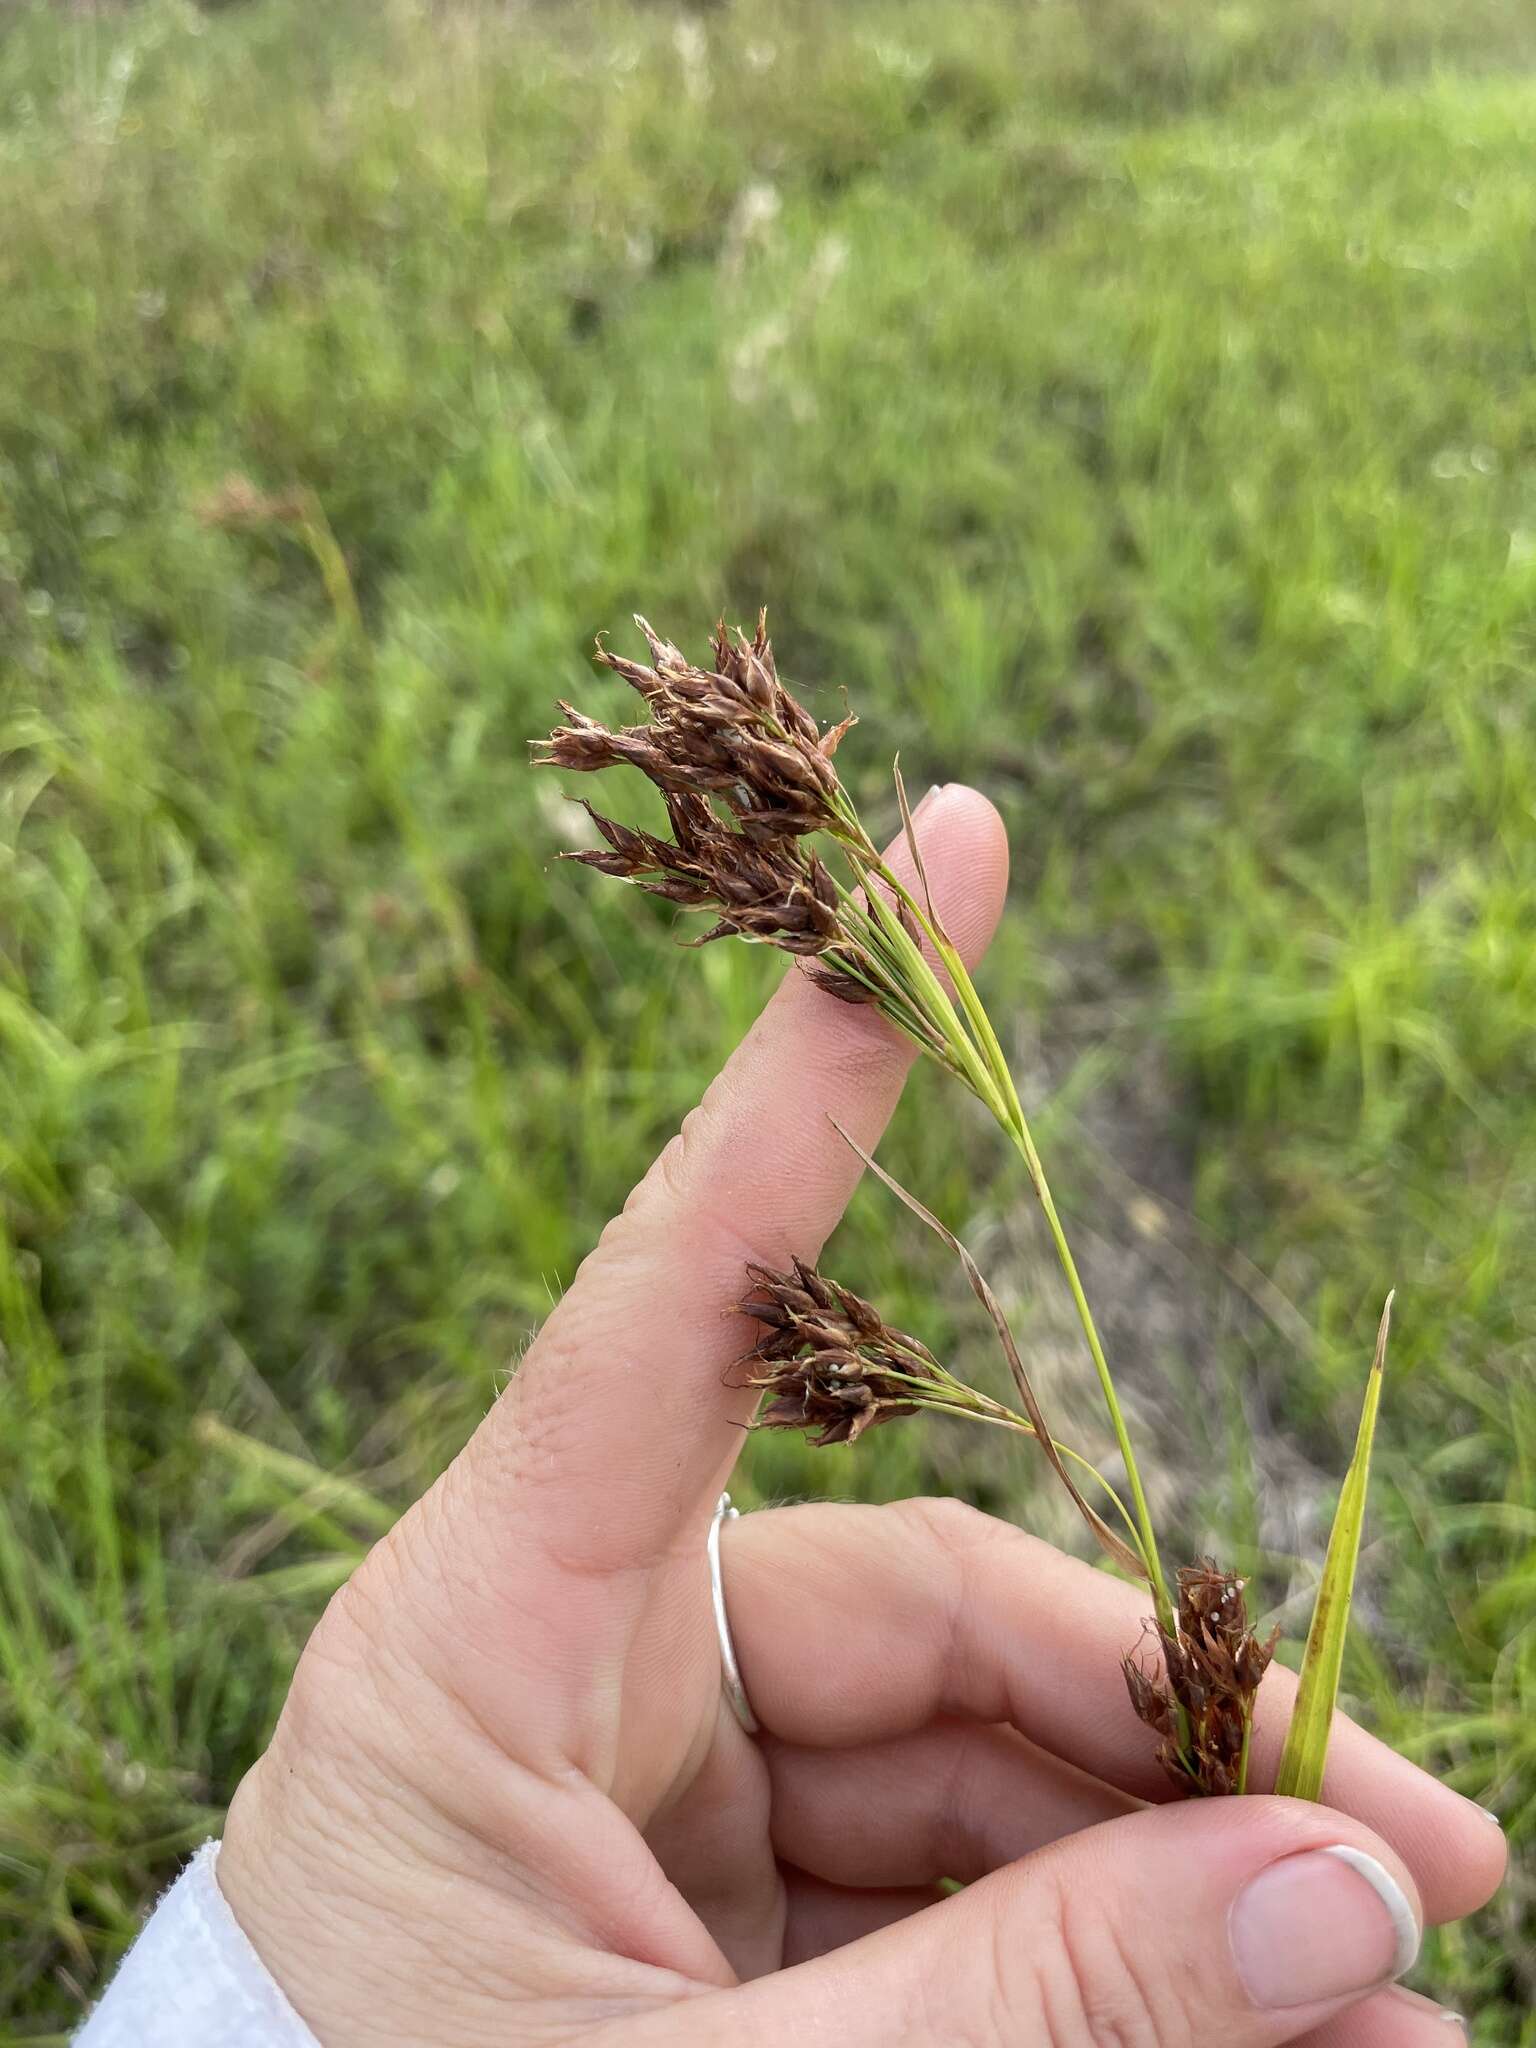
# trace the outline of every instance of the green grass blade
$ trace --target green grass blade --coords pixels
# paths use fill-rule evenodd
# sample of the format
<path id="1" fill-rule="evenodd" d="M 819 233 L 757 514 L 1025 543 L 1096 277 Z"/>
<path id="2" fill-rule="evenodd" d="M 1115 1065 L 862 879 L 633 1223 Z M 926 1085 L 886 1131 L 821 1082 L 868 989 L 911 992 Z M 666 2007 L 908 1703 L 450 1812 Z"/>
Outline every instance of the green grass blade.
<path id="1" fill-rule="evenodd" d="M 1355 1448 L 1336 1511 L 1301 1668 L 1299 1688 L 1274 1788 L 1276 1793 L 1311 1800 L 1320 1800 L 1333 1716 L 1339 1688 L 1369 1481 L 1370 1460 L 1384 1371 L 1393 1295 L 1389 1293 L 1382 1313 Z"/>

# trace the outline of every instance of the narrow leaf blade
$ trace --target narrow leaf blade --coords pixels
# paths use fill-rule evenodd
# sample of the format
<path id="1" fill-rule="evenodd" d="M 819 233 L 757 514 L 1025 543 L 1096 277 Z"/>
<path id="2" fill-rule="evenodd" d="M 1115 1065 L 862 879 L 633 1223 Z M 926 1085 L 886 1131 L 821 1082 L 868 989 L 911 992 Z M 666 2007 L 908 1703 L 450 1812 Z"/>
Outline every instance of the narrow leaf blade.
<path id="1" fill-rule="evenodd" d="M 1354 1454 L 1341 1491 L 1303 1657 L 1298 1691 L 1274 1788 L 1277 1794 L 1320 1801 L 1327 1753 L 1341 1676 L 1368 1488 L 1371 1453 L 1384 1373 L 1393 1295 L 1389 1293 L 1381 1316 Z"/>
<path id="2" fill-rule="evenodd" d="M 1005 1313 L 970 1252 L 946 1226 L 857 1143 L 835 1118 L 830 1119 L 834 1128 L 860 1160 L 915 1215 L 940 1238 L 959 1261 L 972 1290 L 989 1316 L 1038 1443 L 1078 1510 L 1107 1555 L 1131 1575 L 1144 1580 L 1150 1578 L 1144 1558 L 1122 1540 L 1084 1496 L 1062 1456 L 1023 1363 Z"/>
<path id="3" fill-rule="evenodd" d="M 936 933 L 939 929 L 930 887 L 916 833 L 898 756 L 893 761 L 893 777 L 905 838 L 922 892 L 929 923 Z"/>

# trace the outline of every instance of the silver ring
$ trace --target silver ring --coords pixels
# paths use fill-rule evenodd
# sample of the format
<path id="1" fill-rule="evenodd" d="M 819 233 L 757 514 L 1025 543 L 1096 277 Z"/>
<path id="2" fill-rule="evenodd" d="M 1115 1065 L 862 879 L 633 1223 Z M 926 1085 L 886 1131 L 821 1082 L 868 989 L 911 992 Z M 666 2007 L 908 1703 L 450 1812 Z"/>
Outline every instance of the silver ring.
<path id="1" fill-rule="evenodd" d="M 723 1521 L 739 1519 L 739 1510 L 732 1505 L 728 1493 L 722 1493 L 713 1514 L 707 1541 L 713 1611 L 716 1623 L 721 1665 L 722 1690 L 742 1728 L 749 1734 L 758 1733 L 761 1726 L 746 1696 L 728 1622 L 720 1565 L 720 1534 Z"/>

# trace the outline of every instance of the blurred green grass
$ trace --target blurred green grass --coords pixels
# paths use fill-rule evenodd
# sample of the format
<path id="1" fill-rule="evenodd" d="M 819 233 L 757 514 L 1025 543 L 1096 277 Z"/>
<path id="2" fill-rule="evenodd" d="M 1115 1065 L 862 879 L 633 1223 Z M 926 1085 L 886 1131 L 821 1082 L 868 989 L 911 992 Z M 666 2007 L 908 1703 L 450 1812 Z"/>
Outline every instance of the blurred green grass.
<path id="1" fill-rule="evenodd" d="M 898 746 L 911 780 L 974 778 L 1004 807 L 1015 848 L 1014 909 L 985 986 L 1026 1044 L 1067 1047 L 1040 1129 L 1080 1229 L 1100 1221 L 1089 1130 L 1143 1054 L 1167 1077 L 1166 1132 L 1201 1240 L 1273 1277 L 1313 1335 L 1300 1347 L 1278 1321 L 1227 1332 L 1214 1384 L 1148 1345 L 1123 1363 L 1133 1386 L 1172 1385 L 1211 1477 L 1182 1507 L 1191 1548 L 1212 1528 L 1280 1596 L 1294 1572 L 1265 1546 L 1263 1441 L 1340 1473 L 1381 1293 L 1400 1300 L 1373 1526 L 1386 1557 L 1347 1677 L 1358 1712 L 1536 1835 L 1536 1463 L 1533 1056 L 1536 1009 L 1536 433 L 1532 19 L 1521 5 L 1064 0 L 1038 5 L 540 9 L 255 0 L 242 8 L 0 9 L 0 2039 L 62 2039 L 180 1851 L 205 1833 L 270 1722 L 309 1620 L 364 1544 L 452 1453 L 601 1224 L 756 1009 L 775 967 L 738 949 L 681 956 L 646 908 L 551 864 L 569 820 L 524 758 L 555 694 L 600 696 L 585 650 L 640 603 L 679 638 L 768 601 L 784 666 L 826 715 L 846 688 L 867 722 L 845 750 L 873 809 Z M 884 1432 L 857 1456 L 755 1446 L 745 1490 L 893 1493 L 957 1483 L 1029 1520 L 1035 1505 L 1008 1466 L 969 1467 L 942 1433 Z M 1519 1884 L 1477 1924 L 1433 1944 L 1424 1982 L 1474 2016 L 1479 2044 L 1536 2042 L 1532 1896 Z M 1031 1231 L 986 1134 L 920 1080 L 891 1140 L 894 1163 L 969 1231 Z M 867 1192 L 836 1243 L 836 1270 L 942 1342 L 980 1343 L 949 1276 Z M 315 521 L 229 521 L 231 476 L 270 496 L 312 493 Z"/>

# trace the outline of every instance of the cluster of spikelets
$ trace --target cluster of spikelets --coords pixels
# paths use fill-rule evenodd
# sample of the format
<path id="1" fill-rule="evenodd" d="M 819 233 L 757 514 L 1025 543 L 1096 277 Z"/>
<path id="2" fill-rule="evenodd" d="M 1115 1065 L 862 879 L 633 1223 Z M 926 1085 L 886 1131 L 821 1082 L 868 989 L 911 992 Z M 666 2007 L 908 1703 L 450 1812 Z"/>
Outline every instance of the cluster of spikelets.
<path id="1" fill-rule="evenodd" d="M 918 1412 L 914 1394 L 938 1383 L 940 1368 L 919 1341 L 887 1325 L 871 1304 L 797 1258 L 789 1275 L 752 1263 L 746 1269 L 754 1290 L 743 1306 L 763 1331 L 747 1361 L 752 1369 L 749 1383 L 764 1397 L 756 1419 L 758 1426 L 805 1431 L 818 1446 L 854 1442 L 874 1424 Z"/>
<path id="2" fill-rule="evenodd" d="M 665 804 L 670 837 L 624 825 L 583 802 L 604 846 L 565 855 L 683 908 L 711 913 L 714 922 L 690 944 L 699 945 L 732 935 L 800 957 L 814 983 L 845 1002 L 876 1005 L 908 1038 L 962 1079 L 998 1113 L 993 1081 L 923 957 L 922 938 L 945 945 L 919 906 L 881 860 L 833 766 L 833 754 L 854 721 L 850 716 L 825 730 L 780 681 L 762 613 L 753 638 L 715 627 L 712 669 L 696 667 L 638 616 L 652 659 L 647 665 L 598 646 L 596 660 L 631 686 L 645 702 L 649 717 L 638 725 L 606 726 L 562 700 L 563 722 L 534 747 L 539 764 L 583 772 L 631 766 L 653 784 Z M 834 845 L 848 879 L 839 879 L 810 840 L 819 835 Z"/>
<path id="3" fill-rule="evenodd" d="M 1134 1711 L 1159 1737 L 1158 1760 L 1175 1785 L 1199 1793 L 1226 1795 L 1245 1789 L 1256 1696 L 1275 1649 L 1278 1629 L 1262 1640 L 1250 1628 L 1242 1580 L 1204 1559 L 1178 1570 L 1177 1629 L 1156 1629 L 1165 1676 L 1147 1670 L 1137 1657 L 1127 1655 L 1122 1664 Z"/>
<path id="4" fill-rule="evenodd" d="M 839 892 L 827 867 L 805 841 L 822 831 L 866 849 L 830 760 L 851 719 L 825 732 L 778 680 L 763 616 L 753 639 L 731 638 L 722 624 L 715 629 L 713 670 L 696 668 L 643 619 L 636 619 L 650 646 L 652 667 L 599 648 L 596 658 L 644 697 L 650 716 L 643 725 L 609 728 L 562 701 L 565 720 L 540 747 L 542 760 L 562 768 L 591 772 L 622 764 L 638 769 L 661 793 L 673 836 L 669 839 L 627 827 L 583 804 L 606 846 L 569 857 L 687 909 L 708 909 L 717 920 L 693 945 L 736 934 L 803 957 L 825 953 L 838 937 Z M 839 977 L 838 992 L 868 1000 L 858 984 Z"/>
<path id="5" fill-rule="evenodd" d="M 762 1396 L 753 1427 L 803 1431 L 819 1446 L 855 1442 L 872 1426 L 925 1410 L 969 1415 L 1034 1435 L 1034 1424 L 951 1374 L 918 1338 L 887 1323 L 872 1303 L 797 1258 L 788 1274 L 752 1262 L 746 1269 L 751 1288 L 740 1309 L 760 1326 L 758 1340 L 741 1364 L 747 1368 L 747 1383 Z"/>

